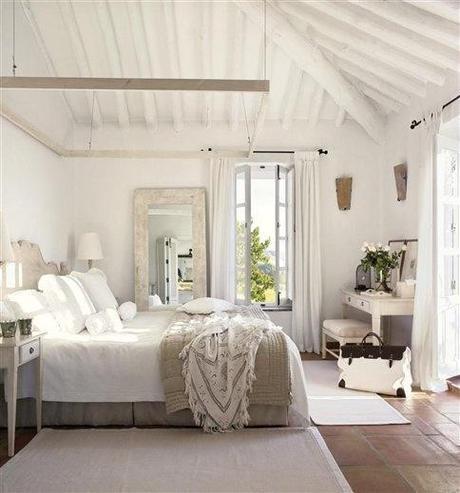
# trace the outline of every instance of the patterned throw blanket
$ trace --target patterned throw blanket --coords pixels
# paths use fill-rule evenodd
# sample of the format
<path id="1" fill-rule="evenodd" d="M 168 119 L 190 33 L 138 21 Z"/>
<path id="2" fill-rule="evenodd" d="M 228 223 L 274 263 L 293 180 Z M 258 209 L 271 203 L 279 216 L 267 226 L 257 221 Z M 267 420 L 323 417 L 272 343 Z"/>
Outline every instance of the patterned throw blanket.
<path id="1" fill-rule="evenodd" d="M 237 313 L 216 314 L 209 316 L 191 316 L 184 313 L 178 313 L 175 320 L 170 326 L 164 336 L 161 344 L 161 365 L 167 412 L 173 412 L 190 407 L 196 423 L 206 431 L 222 431 L 240 428 L 248 424 L 250 418 L 248 412 L 249 404 L 261 404 L 287 406 L 291 403 L 289 362 L 286 342 L 283 332 L 267 319 L 262 311 L 249 313 L 241 310 Z"/>

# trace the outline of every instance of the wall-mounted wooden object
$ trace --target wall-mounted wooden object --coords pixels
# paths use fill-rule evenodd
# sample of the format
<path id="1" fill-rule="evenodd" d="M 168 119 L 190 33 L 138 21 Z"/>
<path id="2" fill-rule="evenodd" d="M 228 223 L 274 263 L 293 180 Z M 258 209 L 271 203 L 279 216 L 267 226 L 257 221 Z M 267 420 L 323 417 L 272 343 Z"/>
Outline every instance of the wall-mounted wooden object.
<path id="1" fill-rule="evenodd" d="M 407 188 L 407 164 L 404 163 L 394 166 L 394 174 L 397 193 L 397 200 L 400 201 L 406 200 Z"/>
<path id="2" fill-rule="evenodd" d="M 352 177 L 340 177 L 336 179 L 336 186 L 337 200 L 338 206 L 340 210 L 349 210 L 351 207 L 352 185 Z"/>

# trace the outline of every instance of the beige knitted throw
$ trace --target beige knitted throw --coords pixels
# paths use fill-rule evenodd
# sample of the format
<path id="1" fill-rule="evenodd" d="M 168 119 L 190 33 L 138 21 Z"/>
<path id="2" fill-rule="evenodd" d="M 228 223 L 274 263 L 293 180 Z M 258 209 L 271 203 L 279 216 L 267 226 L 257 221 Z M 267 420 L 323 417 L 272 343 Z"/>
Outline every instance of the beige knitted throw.
<path id="1" fill-rule="evenodd" d="M 216 314 L 209 316 L 190 316 L 180 312 L 163 337 L 161 345 L 161 367 L 167 413 L 187 408 L 192 410 L 196 423 L 208 431 L 222 431 L 238 428 L 247 425 L 250 418 L 248 412 L 249 404 L 258 404 L 288 406 L 291 401 L 289 359 L 284 333 L 264 316 L 258 316 L 257 312 L 248 313 L 245 309 L 242 313 Z"/>

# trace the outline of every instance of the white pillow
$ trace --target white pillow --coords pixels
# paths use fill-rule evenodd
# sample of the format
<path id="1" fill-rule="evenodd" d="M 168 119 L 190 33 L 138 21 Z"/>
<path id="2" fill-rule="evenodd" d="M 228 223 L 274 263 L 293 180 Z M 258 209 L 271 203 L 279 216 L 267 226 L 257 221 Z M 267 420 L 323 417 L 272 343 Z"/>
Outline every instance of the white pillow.
<path id="1" fill-rule="evenodd" d="M 86 327 L 88 331 L 91 335 L 97 335 L 101 334 L 105 332 L 120 331 L 123 327 L 120 319 L 116 310 L 111 308 L 102 311 L 91 315 L 86 319 Z"/>
<path id="2" fill-rule="evenodd" d="M 36 290 L 23 290 L 9 294 L 6 299 L 7 306 L 13 311 L 16 318 L 32 318 L 33 329 L 44 330 L 51 332 L 55 332 L 60 330 L 58 323 L 52 312 L 48 303 L 44 295 Z"/>
<path id="3" fill-rule="evenodd" d="M 188 302 L 181 306 L 177 308 L 177 311 L 181 311 L 190 314 L 209 314 L 215 312 L 222 312 L 235 310 L 235 306 L 227 301 L 221 299 L 205 297 L 206 298 L 198 298 Z"/>
<path id="4" fill-rule="evenodd" d="M 123 321 L 127 321 L 131 320 L 136 316 L 137 312 L 137 306 L 135 303 L 131 302 L 126 302 L 122 304 L 121 304 L 118 309 L 118 313 L 121 318 Z"/>
<path id="5" fill-rule="evenodd" d="M 95 308 L 83 286 L 77 278 L 70 276 L 57 276 L 48 274 L 41 277 L 38 284 L 38 288 L 42 291 L 61 329 L 70 333 L 80 333 L 85 327 L 85 322 L 87 317 L 92 314 L 96 313 Z"/>
<path id="6" fill-rule="evenodd" d="M 117 309 L 118 303 L 108 285 L 105 274 L 101 270 L 93 268 L 88 271 L 89 272 L 84 273 L 73 271 L 70 275 L 76 278 L 81 282 L 88 294 L 95 308 L 98 312 L 108 308 L 112 308 Z"/>

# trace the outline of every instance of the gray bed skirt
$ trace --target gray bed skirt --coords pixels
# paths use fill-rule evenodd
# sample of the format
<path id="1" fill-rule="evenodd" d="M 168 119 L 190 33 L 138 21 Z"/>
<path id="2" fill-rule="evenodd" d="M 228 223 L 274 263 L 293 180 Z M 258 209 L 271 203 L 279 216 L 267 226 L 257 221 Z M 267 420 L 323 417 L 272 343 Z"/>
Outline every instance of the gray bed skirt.
<path id="1" fill-rule="evenodd" d="M 166 413 L 164 402 L 105 403 L 93 403 L 43 402 L 43 426 L 165 426 L 190 427 L 195 426 L 190 410 L 185 410 L 171 414 Z M 249 426 L 302 426 L 306 423 L 299 415 L 290 411 L 287 407 L 254 405 L 249 408 L 251 419 Z M 17 407 L 17 426 L 24 427 L 35 426 L 35 399 L 19 399 Z M 0 401 L 0 427 L 7 427 L 7 405 L 3 398 Z"/>

